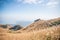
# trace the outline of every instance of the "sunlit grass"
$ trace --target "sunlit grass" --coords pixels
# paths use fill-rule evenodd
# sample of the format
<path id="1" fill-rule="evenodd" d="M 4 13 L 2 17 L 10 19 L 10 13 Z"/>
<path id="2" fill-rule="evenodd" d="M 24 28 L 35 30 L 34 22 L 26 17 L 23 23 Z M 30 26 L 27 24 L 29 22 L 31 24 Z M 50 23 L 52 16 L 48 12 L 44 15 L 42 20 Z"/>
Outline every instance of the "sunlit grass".
<path id="1" fill-rule="evenodd" d="M 59 40 L 60 36 L 60 26 L 56 26 L 58 27 L 53 27 L 41 30 L 29 32 L 21 33 L 14 33 L 16 34 L 12 33 L 0 33 L 0 40 Z"/>

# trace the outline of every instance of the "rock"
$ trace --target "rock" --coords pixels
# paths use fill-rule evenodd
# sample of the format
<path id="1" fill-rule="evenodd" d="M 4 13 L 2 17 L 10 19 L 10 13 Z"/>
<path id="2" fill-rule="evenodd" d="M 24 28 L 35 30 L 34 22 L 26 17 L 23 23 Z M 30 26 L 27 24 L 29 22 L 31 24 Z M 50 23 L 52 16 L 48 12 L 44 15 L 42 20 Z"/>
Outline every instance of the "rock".
<path id="1" fill-rule="evenodd" d="M 14 31 L 21 29 L 23 27 L 19 25 L 15 25 L 15 26 L 8 29 L 12 30 L 16 30 Z"/>
<path id="2" fill-rule="evenodd" d="M 42 19 L 37 19 L 33 22 L 36 22 Z"/>

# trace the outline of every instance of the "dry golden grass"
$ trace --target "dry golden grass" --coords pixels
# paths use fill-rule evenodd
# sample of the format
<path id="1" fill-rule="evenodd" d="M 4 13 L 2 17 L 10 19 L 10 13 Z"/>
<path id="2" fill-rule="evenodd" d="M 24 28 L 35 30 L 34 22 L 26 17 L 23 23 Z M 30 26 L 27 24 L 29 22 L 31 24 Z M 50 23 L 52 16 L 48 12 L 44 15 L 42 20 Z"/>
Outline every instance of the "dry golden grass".
<path id="1" fill-rule="evenodd" d="M 35 31 L 31 32 L 33 31 L 30 32 L 20 33 L 13 34 L 15 33 L 0 33 L 0 40 L 60 40 L 60 25 L 56 27 L 55 26 L 53 27 L 41 30 Z"/>
<path id="2" fill-rule="evenodd" d="M 34 31 L 47 28 L 58 25 L 60 24 L 60 18 L 55 18 L 57 19 L 45 20 L 40 20 L 36 22 L 34 22 L 26 27 L 27 28 L 23 28 L 17 31 L 17 32 L 21 32 L 19 33 L 23 32 L 27 32 Z"/>
<path id="3" fill-rule="evenodd" d="M 8 29 L 5 29 L 0 27 L 0 33 L 7 33 L 8 31 Z"/>
<path id="4" fill-rule="evenodd" d="M 54 19 L 46 21 L 43 20 L 35 22 L 25 28 L 22 29 L 17 31 L 12 31 L 8 29 L 6 29 L 0 28 L 0 40 L 60 40 L 60 18 L 56 19 Z M 59 25 L 52 24 L 54 25 L 52 26 L 50 26 L 50 24 L 55 22 L 58 21 L 59 21 Z"/>

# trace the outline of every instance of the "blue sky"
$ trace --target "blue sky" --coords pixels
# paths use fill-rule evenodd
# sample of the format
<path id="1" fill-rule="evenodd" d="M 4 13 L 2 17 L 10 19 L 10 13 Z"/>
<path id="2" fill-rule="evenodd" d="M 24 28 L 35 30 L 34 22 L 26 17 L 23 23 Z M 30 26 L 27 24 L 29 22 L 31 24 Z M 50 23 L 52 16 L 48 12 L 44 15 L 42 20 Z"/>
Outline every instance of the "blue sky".
<path id="1" fill-rule="evenodd" d="M 18 22 L 23 21 L 34 21 L 34 20 L 39 18 L 44 19 L 51 19 L 55 18 L 60 17 L 60 0 L 0 0 L 0 25 L 1 23 L 6 24 L 18 24 Z"/>

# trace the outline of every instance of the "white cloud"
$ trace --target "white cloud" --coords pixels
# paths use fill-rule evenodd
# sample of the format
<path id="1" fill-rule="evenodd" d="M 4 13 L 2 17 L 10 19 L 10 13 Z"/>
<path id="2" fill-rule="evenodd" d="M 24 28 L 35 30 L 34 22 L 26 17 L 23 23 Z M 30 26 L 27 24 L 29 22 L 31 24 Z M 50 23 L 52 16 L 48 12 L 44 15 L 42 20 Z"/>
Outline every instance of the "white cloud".
<path id="1" fill-rule="evenodd" d="M 38 3 L 42 3 L 43 1 L 44 0 L 40 0 L 39 2 L 38 0 Z"/>
<path id="2" fill-rule="evenodd" d="M 46 5 L 46 6 L 51 7 L 56 7 L 58 4 L 58 2 L 48 2 Z"/>
<path id="3" fill-rule="evenodd" d="M 44 1 L 42 0 L 24 0 L 25 3 L 29 3 L 32 4 L 30 3 L 37 4 L 42 3 Z"/>
<path id="4" fill-rule="evenodd" d="M 15 1 L 20 2 L 22 1 L 22 3 L 34 4 L 42 3 L 43 0 L 17 0 Z"/>
<path id="5" fill-rule="evenodd" d="M 59 0 L 48 0 L 48 3 L 47 1 L 46 6 L 52 8 L 50 7 L 55 7 L 59 4 Z"/>
<path id="6" fill-rule="evenodd" d="M 49 7 L 52 8 L 50 7 L 55 7 L 59 4 L 59 0 L 46 0 L 49 2 L 47 2 L 44 0 L 16 0 L 19 2 L 31 4 L 41 4 L 41 6 L 45 7 L 44 6 Z M 46 4 L 45 5 L 45 3 L 46 3 Z"/>
<path id="7" fill-rule="evenodd" d="M 24 3 L 29 3 L 29 4 L 33 3 L 36 4 L 38 0 L 24 0 Z"/>

